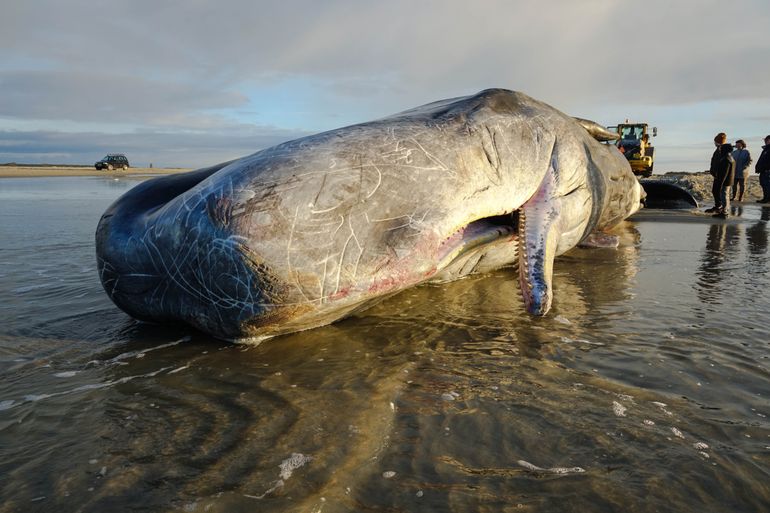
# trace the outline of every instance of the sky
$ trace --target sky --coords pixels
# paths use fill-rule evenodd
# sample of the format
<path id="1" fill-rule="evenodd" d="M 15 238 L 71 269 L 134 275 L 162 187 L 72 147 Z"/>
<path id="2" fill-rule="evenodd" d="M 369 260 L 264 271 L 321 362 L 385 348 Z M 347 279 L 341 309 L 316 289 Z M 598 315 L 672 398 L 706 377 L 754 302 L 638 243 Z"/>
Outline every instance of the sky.
<path id="1" fill-rule="evenodd" d="M 521 91 L 571 115 L 613 125 L 628 119 L 657 126 L 655 172 L 706 170 L 716 133 L 726 131 L 731 142 L 742 137 L 757 159 L 764 136 L 770 134 L 770 0 L 641 0 L 380 0 L 232 0 L 104 0 L 4 0 L 0 20 L 0 162 L 90 164 L 111 152 L 126 153 L 133 166 L 202 167 L 243 156 L 290 139 L 382 117 L 440 99 L 469 95 L 492 86 Z"/>

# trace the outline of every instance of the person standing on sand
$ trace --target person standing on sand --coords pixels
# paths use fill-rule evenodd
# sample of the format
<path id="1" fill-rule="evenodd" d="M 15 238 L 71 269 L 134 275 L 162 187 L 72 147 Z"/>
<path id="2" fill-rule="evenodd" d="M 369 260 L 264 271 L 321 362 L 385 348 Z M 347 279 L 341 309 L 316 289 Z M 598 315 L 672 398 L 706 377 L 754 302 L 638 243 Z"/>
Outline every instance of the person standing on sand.
<path id="1" fill-rule="evenodd" d="M 767 135 L 764 140 L 765 144 L 762 149 L 762 152 L 755 167 L 755 171 L 759 174 L 759 180 L 763 193 L 762 199 L 756 201 L 759 203 L 770 203 L 770 135 Z"/>
<path id="2" fill-rule="evenodd" d="M 737 201 L 741 202 L 743 199 L 746 183 L 748 176 L 748 166 L 752 163 L 752 158 L 748 149 L 746 149 L 746 143 L 742 139 L 738 139 L 735 144 L 736 149 L 732 152 L 732 156 L 735 161 L 735 173 L 732 191 L 731 200 L 735 200 L 737 196 Z"/>
<path id="3" fill-rule="evenodd" d="M 714 139 L 714 143 L 716 147 L 711 159 L 710 172 L 714 179 L 712 188 L 712 192 L 714 199 L 714 207 L 705 211 L 709 213 L 713 213 L 713 217 L 726 219 L 729 213 L 730 189 L 732 185 L 734 177 L 735 162 L 732 156 L 733 147 L 727 142 L 727 137 L 725 133 L 719 133 Z"/>

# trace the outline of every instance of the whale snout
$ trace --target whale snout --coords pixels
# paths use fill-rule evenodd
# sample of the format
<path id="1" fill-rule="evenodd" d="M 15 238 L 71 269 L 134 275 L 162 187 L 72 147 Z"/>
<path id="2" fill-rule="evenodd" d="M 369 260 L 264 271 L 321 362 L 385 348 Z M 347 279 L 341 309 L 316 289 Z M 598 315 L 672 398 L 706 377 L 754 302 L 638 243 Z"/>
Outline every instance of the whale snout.
<path id="1" fill-rule="evenodd" d="M 214 333 L 223 338 L 241 338 L 245 322 L 264 311 L 266 307 L 265 292 L 274 289 L 269 286 L 267 272 L 249 252 L 236 227 L 223 225 L 212 205 L 219 201 L 218 196 L 178 185 L 166 178 L 141 184 L 141 189 L 127 194 L 116 202 L 101 219 L 96 234 L 97 265 L 103 287 L 115 304 L 131 316 L 144 321 L 157 322 L 177 321 L 187 323 L 209 333 Z"/>

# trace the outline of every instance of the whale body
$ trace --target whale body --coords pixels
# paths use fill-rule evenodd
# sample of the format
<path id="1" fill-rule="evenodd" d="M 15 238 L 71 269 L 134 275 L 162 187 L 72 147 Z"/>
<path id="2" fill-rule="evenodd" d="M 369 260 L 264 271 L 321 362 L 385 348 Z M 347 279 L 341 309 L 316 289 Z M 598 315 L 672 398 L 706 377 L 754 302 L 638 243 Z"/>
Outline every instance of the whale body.
<path id="1" fill-rule="evenodd" d="M 522 93 L 493 88 L 471 96 L 438 101 L 385 118 L 289 141 L 233 161 L 179 175 L 164 176 L 141 183 L 119 198 L 102 216 L 96 232 L 97 263 L 102 285 L 115 304 L 136 319 L 155 322 L 181 321 L 222 339 L 265 338 L 324 325 L 359 311 L 395 293 L 425 282 L 447 281 L 513 264 L 518 266 L 524 307 L 534 315 L 545 315 L 552 304 L 553 259 L 579 244 L 605 239 L 602 235 L 640 208 L 644 194 L 627 161 L 614 145 L 602 143 L 614 137 L 594 122 L 571 117 Z"/>

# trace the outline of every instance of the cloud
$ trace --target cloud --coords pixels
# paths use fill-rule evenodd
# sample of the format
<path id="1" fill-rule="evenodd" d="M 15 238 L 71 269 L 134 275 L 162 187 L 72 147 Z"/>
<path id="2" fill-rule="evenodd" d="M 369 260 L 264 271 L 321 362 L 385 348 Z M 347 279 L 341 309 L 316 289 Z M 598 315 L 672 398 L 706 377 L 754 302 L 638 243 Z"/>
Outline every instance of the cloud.
<path id="1" fill-rule="evenodd" d="M 142 123 L 163 125 L 166 118 L 180 113 L 240 107 L 248 101 L 241 93 L 211 89 L 196 83 L 162 82 L 128 75 L 118 67 L 114 70 L 94 70 L 86 72 L 60 71 L 10 71 L 0 72 L 0 115 L 11 118 L 112 122 L 118 124 L 133 124 Z"/>
<path id="2" fill-rule="evenodd" d="M 0 17 L 0 129 L 30 120 L 50 121 L 50 132 L 62 129 L 58 123 L 102 123 L 117 111 L 114 133 L 134 130 L 209 133 L 216 142 L 220 128 L 241 123 L 301 132 L 322 130 L 379 117 L 442 98 L 470 94 L 491 86 L 520 90 L 571 114 L 600 118 L 604 113 L 637 112 L 643 121 L 665 108 L 681 115 L 666 118 L 665 133 L 685 133 L 680 121 L 726 99 L 767 105 L 768 98 L 770 40 L 764 36 L 770 23 L 770 4 L 765 0 L 738 0 L 728 5 L 716 0 L 650 0 L 635 3 L 612 0 L 488 0 L 477 2 L 446 0 L 362 2 L 352 0 L 259 2 L 236 0 L 218 3 L 172 0 L 161 2 L 142 0 L 108 2 L 42 0 L 16 3 Z M 691 137 L 706 140 L 715 127 L 704 122 Z M 737 126 L 734 132 L 763 132 L 753 126 Z"/>

